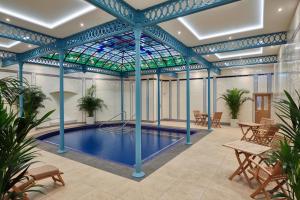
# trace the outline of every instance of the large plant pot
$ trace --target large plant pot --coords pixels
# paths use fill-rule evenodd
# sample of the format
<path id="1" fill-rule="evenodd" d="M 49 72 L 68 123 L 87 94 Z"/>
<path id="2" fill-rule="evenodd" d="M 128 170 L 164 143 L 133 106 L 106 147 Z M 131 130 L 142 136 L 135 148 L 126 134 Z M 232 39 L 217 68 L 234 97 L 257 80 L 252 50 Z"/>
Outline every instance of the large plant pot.
<path id="1" fill-rule="evenodd" d="M 86 124 L 95 124 L 95 118 L 93 117 L 86 117 Z"/>
<path id="2" fill-rule="evenodd" d="M 235 128 L 238 127 L 238 119 L 231 119 L 230 122 L 230 126 Z"/>

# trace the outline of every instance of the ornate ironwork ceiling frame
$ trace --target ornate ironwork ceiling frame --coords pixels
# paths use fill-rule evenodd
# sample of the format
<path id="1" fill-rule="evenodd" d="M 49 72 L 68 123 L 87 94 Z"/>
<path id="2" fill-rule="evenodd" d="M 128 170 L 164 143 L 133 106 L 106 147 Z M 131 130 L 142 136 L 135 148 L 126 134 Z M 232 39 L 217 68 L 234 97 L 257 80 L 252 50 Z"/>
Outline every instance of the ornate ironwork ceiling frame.
<path id="1" fill-rule="evenodd" d="M 236 51 L 255 48 L 265 47 L 279 45 L 286 44 L 287 42 L 287 32 L 275 32 L 277 33 L 272 33 L 260 35 L 249 37 L 242 38 L 234 40 L 227 41 L 208 44 L 193 47 L 193 51 L 203 55 L 211 54 L 220 53 L 232 51 Z"/>
<path id="2" fill-rule="evenodd" d="M 58 39 L 39 33 L 14 26 L 1 22 L 0 26 L 3 26 L 5 30 L 11 30 L 12 36 L 8 39 L 13 39 L 28 43 L 31 43 L 41 47 L 22 53 L 3 58 L 2 66 L 7 66 L 20 61 L 25 62 L 29 60 L 36 61 L 36 58 L 57 52 L 62 49 L 66 50 L 83 44 L 99 40 L 104 40 L 109 37 L 124 33 L 133 30 L 137 23 L 143 27 L 143 32 L 158 41 L 172 48 L 180 53 L 185 57 L 190 57 L 199 65 L 191 65 L 191 70 L 200 69 L 212 69 L 215 73 L 220 73 L 221 63 L 225 63 L 225 61 L 211 63 L 206 60 L 202 56 L 206 54 L 216 53 L 268 46 L 273 45 L 278 45 L 286 43 L 286 32 L 275 33 L 267 34 L 218 43 L 203 45 L 191 48 L 186 46 L 171 35 L 155 24 L 215 7 L 235 2 L 240 0 L 181 0 L 169 1 L 151 7 L 144 10 L 137 10 L 122 0 L 86 0 L 92 4 L 118 18 L 112 21 L 92 28 L 62 39 Z M 173 70 L 176 71 L 184 69 L 177 66 L 165 68 L 161 72 Z M 0 31 L 0 35 L 7 35 L 7 31 Z M 104 69 L 97 69 L 96 67 L 94 71 L 100 71 Z M 233 60 L 232 64 L 237 63 L 237 60 Z M 90 69 L 93 67 L 85 66 Z"/>
<path id="3" fill-rule="evenodd" d="M 263 64 L 270 64 L 277 63 L 278 61 L 278 59 L 277 55 L 271 55 L 267 56 L 253 57 L 238 59 L 231 60 L 227 60 L 216 62 L 214 62 L 213 65 L 222 68 L 238 66 L 254 65 Z"/>

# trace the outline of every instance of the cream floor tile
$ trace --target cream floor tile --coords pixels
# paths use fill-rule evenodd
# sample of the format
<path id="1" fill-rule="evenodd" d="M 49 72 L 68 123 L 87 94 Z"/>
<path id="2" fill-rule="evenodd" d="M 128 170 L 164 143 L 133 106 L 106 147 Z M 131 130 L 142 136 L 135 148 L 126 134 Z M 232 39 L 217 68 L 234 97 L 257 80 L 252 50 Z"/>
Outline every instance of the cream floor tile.
<path id="1" fill-rule="evenodd" d="M 177 156 L 140 182 L 133 181 L 80 163 L 44 151 L 40 151 L 41 156 L 37 159 L 42 162 L 35 165 L 37 166 L 46 163 L 54 165 L 58 167 L 64 172 L 63 176 L 66 182 L 66 187 L 54 185 L 51 179 L 40 182 L 46 187 L 43 190 L 46 195 L 36 194 L 30 194 L 33 200 L 60 200 L 77 199 L 130 200 L 206 200 L 231 200 L 233 199 L 246 200 L 250 199 L 249 196 L 252 191 L 241 177 L 236 177 L 232 182 L 227 179 L 236 168 L 237 164 L 233 151 L 222 146 L 222 144 L 239 139 L 241 135 L 239 129 L 224 126 L 223 128 L 215 130 L 198 142 L 194 144 L 188 149 Z M 185 123 L 163 122 L 162 125 L 185 127 Z M 197 127 L 193 124 L 192 127 Z"/>

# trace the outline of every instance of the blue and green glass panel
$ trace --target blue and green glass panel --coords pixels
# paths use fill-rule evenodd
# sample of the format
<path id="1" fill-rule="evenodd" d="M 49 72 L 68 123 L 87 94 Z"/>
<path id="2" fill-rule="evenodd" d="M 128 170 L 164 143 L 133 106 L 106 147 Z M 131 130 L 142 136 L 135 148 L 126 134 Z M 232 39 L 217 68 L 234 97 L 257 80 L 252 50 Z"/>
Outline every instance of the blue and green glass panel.
<path id="1" fill-rule="evenodd" d="M 114 71 L 124 72 L 135 71 L 135 49 L 134 34 L 131 32 L 118 36 L 114 36 L 107 39 L 105 41 L 88 43 L 68 50 L 65 57 L 65 62 L 80 64 L 98 68 L 101 68 Z M 185 65 L 185 61 L 181 55 L 176 51 L 169 47 L 168 47 L 146 35 L 142 34 L 141 41 L 141 70 L 180 66 Z M 58 60 L 59 58 L 58 54 L 49 54 L 43 58 Z"/>

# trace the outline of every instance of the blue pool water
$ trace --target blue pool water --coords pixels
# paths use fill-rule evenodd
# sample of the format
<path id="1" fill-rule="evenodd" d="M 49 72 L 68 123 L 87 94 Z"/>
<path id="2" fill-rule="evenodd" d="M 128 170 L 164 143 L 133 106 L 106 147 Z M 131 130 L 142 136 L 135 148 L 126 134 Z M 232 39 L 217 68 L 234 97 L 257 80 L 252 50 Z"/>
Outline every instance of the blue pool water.
<path id="1" fill-rule="evenodd" d="M 99 129 L 96 128 L 77 130 L 69 132 L 65 134 L 65 144 L 66 148 L 76 151 L 82 152 L 96 157 L 120 163 L 127 165 L 133 166 L 135 162 L 135 150 L 134 135 L 135 129 L 132 127 L 125 127 L 122 131 L 121 127 L 108 127 Z M 161 131 L 150 129 L 142 129 L 142 160 L 145 161 L 150 159 L 150 158 L 184 138 L 184 135 L 179 133 L 168 131 Z M 40 139 L 46 142 L 57 145 L 59 142 L 59 135 L 54 135 L 44 136 Z"/>

